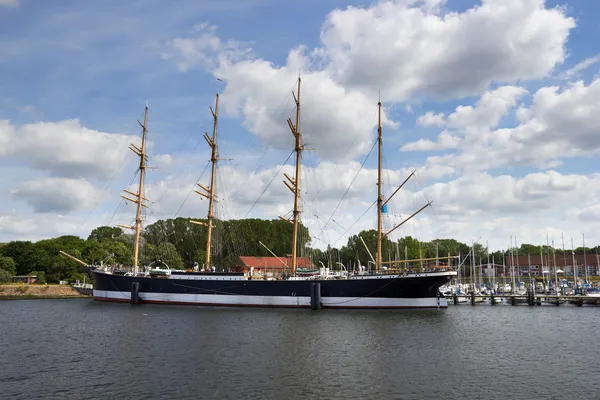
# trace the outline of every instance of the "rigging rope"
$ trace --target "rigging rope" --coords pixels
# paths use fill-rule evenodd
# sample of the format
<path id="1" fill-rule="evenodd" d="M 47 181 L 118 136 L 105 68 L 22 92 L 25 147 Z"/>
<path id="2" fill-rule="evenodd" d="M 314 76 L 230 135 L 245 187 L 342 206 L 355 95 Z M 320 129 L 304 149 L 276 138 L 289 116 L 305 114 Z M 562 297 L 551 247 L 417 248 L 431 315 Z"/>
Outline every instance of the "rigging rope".
<path id="1" fill-rule="evenodd" d="M 334 209 L 329 218 L 326 224 L 326 225 L 321 231 L 317 237 L 321 237 L 325 228 L 329 223 L 335 214 L 335 213 L 347 195 L 350 189 L 354 183 L 359 174 L 363 168 L 368 158 L 377 144 L 376 140 L 361 164 L 359 169 L 352 180 L 350 184 L 344 193 L 344 194 Z"/>
<path id="2" fill-rule="evenodd" d="M 260 195 L 248 211 L 243 218 L 244 219 L 248 216 L 265 193 L 272 183 L 279 175 L 281 171 L 285 166 L 285 165 L 295 151 L 292 151 L 281 165 L 276 174 L 274 174 L 272 178 L 268 184 L 264 189 Z"/>

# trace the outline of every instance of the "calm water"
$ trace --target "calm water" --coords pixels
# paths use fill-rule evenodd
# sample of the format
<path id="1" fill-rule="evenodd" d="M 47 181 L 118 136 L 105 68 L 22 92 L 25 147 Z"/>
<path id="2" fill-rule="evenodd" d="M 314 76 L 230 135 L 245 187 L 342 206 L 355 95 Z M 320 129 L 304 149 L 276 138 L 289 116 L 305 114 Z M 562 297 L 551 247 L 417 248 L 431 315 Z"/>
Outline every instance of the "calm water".
<path id="1" fill-rule="evenodd" d="M 446 310 L 400 311 L 336 311 L 224 309 L 169 306 L 137 306 L 98 303 L 87 299 L 58 300 L 0 301 L 0 398 L 144 399 L 148 398 L 291 399 L 297 398 L 358 399 L 593 399 L 600 398 L 599 347 L 600 307 L 455 306 Z"/>

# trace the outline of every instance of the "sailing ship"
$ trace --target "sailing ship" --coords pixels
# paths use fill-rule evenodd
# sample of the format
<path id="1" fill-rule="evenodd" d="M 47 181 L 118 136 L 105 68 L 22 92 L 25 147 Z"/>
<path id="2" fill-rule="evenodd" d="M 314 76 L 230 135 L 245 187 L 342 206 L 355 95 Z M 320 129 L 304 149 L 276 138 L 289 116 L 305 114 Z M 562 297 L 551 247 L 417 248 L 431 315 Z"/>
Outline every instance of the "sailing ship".
<path id="1" fill-rule="evenodd" d="M 219 93 L 215 99 L 215 108 L 210 110 L 213 116 L 213 126 L 212 137 L 205 133 L 204 137 L 210 148 L 212 168 L 209 187 L 200 184 L 197 193 L 209 200 L 206 222 L 191 221 L 208 228 L 204 271 L 149 270 L 139 271 L 139 249 L 142 226 L 142 209 L 148 199 L 142 195 L 147 158 L 146 143 L 148 105 L 146 105 L 142 127 L 141 148 L 131 144 L 131 149 L 139 158 L 139 181 L 137 192 L 126 190 L 125 199 L 137 205 L 135 226 L 119 225 L 135 232 L 133 269 L 125 274 L 99 268 L 92 269 L 94 276 L 93 296 L 95 300 L 115 302 L 181 304 L 219 306 L 290 307 L 313 308 L 447 308 L 447 300 L 439 291 L 440 287 L 456 276 L 456 272 L 452 270 L 415 273 L 385 268 L 382 261 L 382 239 L 423 210 L 428 204 L 388 232 L 384 234 L 382 211 L 391 197 L 384 201 L 382 190 L 382 128 L 381 121 L 382 103 L 378 102 L 378 146 L 377 243 L 374 271 L 348 275 L 306 274 L 298 268 L 297 239 L 300 211 L 299 207 L 301 154 L 304 149 L 300 127 L 300 97 L 301 79 L 298 77 L 297 94 L 292 92 L 296 106 L 295 122 L 288 118 L 288 124 L 295 139 L 295 173 L 293 178 L 286 173 L 284 182 L 294 196 L 294 207 L 291 219 L 280 217 L 293 225 L 291 249 L 291 274 L 282 279 L 272 280 L 259 279 L 243 272 L 220 272 L 211 265 L 211 239 L 214 218 L 213 205 L 215 197 L 215 175 L 218 158 L 217 131 L 219 104 Z"/>

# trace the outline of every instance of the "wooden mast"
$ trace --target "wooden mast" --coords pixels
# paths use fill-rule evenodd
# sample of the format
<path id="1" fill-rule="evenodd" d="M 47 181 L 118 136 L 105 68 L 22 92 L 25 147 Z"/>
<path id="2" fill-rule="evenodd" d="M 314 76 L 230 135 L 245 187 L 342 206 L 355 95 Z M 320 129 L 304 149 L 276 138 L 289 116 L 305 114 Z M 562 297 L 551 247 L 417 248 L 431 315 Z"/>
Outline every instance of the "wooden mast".
<path id="1" fill-rule="evenodd" d="M 406 183 L 411 177 L 415 174 L 416 170 L 412 172 L 388 198 L 388 199 L 384 201 L 382 176 L 382 151 L 383 147 L 382 142 L 382 104 L 380 100 L 378 103 L 378 174 L 377 184 L 378 188 L 377 207 L 377 245 L 375 263 L 376 271 L 380 271 L 382 263 L 382 240 L 384 236 L 387 237 L 394 231 L 433 203 L 430 201 L 424 206 L 386 233 L 383 232 L 383 208 L 392 198 Z"/>
<path id="2" fill-rule="evenodd" d="M 207 219 L 207 223 L 192 220 L 191 222 L 200 225 L 207 226 L 208 230 L 207 234 L 206 251 L 205 263 L 204 267 L 208 270 L 210 270 L 211 253 L 211 243 L 213 223 L 214 218 L 213 207 L 215 192 L 215 179 L 218 157 L 217 134 L 219 103 L 219 93 L 217 93 L 215 97 L 215 110 L 210 107 L 211 112 L 213 116 L 213 132 L 210 138 L 205 131 L 204 137 L 211 149 L 211 158 L 210 160 L 212 164 L 211 173 L 211 179 L 209 187 L 199 184 L 198 185 L 203 191 L 194 190 L 195 192 L 208 199 L 209 203 Z"/>
<path id="3" fill-rule="evenodd" d="M 296 275 L 297 261 L 297 236 L 300 210 L 299 209 L 300 166 L 303 147 L 301 143 L 300 122 L 300 97 L 301 79 L 299 76 L 297 89 L 298 93 L 297 95 L 292 91 L 293 96 L 296 104 L 296 118 L 295 125 L 289 117 L 287 121 L 295 140 L 295 150 L 296 154 L 295 175 L 293 179 L 289 175 L 285 174 L 284 175 L 288 181 L 283 181 L 294 195 L 294 201 L 293 218 L 291 221 L 287 218 L 281 217 L 280 218 L 293 224 L 292 247 L 292 275 Z"/>
<path id="4" fill-rule="evenodd" d="M 377 207 L 377 245 L 375 265 L 378 272 L 381 268 L 382 260 L 382 238 L 383 234 L 382 229 L 382 211 L 383 205 L 382 182 L 382 136 L 381 113 L 382 104 L 380 100 L 378 103 L 378 177 L 377 184 L 378 188 Z"/>
<path id="5" fill-rule="evenodd" d="M 133 197 L 133 198 L 123 195 L 121 197 L 137 205 L 136 214 L 135 227 L 119 224 L 118 226 L 125 228 L 135 230 L 134 255 L 134 274 L 138 273 L 139 247 L 140 235 L 142 227 L 142 207 L 149 207 L 143 202 L 149 200 L 143 196 L 143 190 L 145 173 L 147 166 L 146 143 L 147 125 L 148 103 L 146 103 L 143 120 L 143 123 L 138 120 L 138 122 L 142 128 L 142 139 L 140 148 L 130 143 L 130 149 L 139 156 L 140 160 L 139 169 L 139 179 L 138 192 L 135 193 L 126 189 L 124 191 Z"/>
<path id="6" fill-rule="evenodd" d="M 219 95 L 217 92 L 215 99 L 215 110 L 210 109 L 213 116 L 213 129 L 212 140 L 208 142 L 212 150 L 211 155 L 211 162 L 212 166 L 211 171 L 211 178 L 209 194 L 209 204 L 207 220 L 207 229 L 208 227 L 207 238 L 205 268 L 210 269 L 211 247 L 211 240 L 214 215 L 213 210 L 215 179 L 217 160 L 217 131 L 218 117 Z"/>

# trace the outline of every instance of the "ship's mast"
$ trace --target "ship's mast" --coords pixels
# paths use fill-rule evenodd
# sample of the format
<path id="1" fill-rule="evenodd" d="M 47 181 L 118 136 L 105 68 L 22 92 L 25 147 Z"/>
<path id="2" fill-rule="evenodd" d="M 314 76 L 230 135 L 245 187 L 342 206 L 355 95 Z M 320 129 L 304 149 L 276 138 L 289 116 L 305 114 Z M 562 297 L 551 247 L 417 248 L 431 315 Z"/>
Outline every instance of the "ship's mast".
<path id="1" fill-rule="evenodd" d="M 301 141 L 300 122 L 300 98 L 301 78 L 298 77 L 297 95 L 293 92 L 292 92 L 296 105 L 296 117 L 295 124 L 288 117 L 288 124 L 295 139 L 295 149 L 296 154 L 295 173 L 294 179 L 284 173 L 284 176 L 288 179 L 283 181 L 294 195 L 294 202 L 293 217 L 292 221 L 283 217 L 279 217 L 293 224 L 292 247 L 292 275 L 295 275 L 297 266 L 297 237 L 300 209 L 299 211 L 300 175 L 300 171 L 301 155 L 303 148 Z"/>
<path id="2" fill-rule="evenodd" d="M 378 103 L 378 177 L 377 184 L 378 188 L 377 207 L 377 236 L 376 265 L 377 272 L 381 269 L 382 255 L 382 238 L 383 234 L 382 229 L 382 211 L 383 205 L 382 182 L 382 136 L 381 113 L 382 104 L 380 100 Z"/>
<path id="3" fill-rule="evenodd" d="M 214 216 L 213 209 L 215 186 L 215 180 L 218 157 L 217 134 L 219 103 L 219 94 L 217 93 L 215 97 L 215 109 L 210 108 L 213 118 L 213 132 L 210 138 L 205 131 L 204 137 L 211 149 L 211 158 L 210 160 L 212 164 L 211 173 L 211 179 L 209 187 L 199 184 L 198 185 L 203 191 L 194 190 L 196 192 L 209 200 L 207 223 L 199 221 L 190 221 L 193 223 L 206 226 L 208 229 L 207 234 L 205 268 L 210 270 L 211 252 L 211 240 Z"/>
<path id="4" fill-rule="evenodd" d="M 121 197 L 137 205 L 136 214 L 135 227 L 119 224 L 118 226 L 129 229 L 136 231 L 135 232 L 134 251 L 134 274 L 138 273 L 139 247 L 140 235 L 142 227 L 142 207 L 149 207 L 143 202 L 149 200 L 143 196 L 144 179 L 147 166 L 146 142 L 147 126 L 148 103 L 146 103 L 143 120 L 143 122 L 138 121 L 138 122 L 142 128 L 142 135 L 141 148 L 131 144 L 129 148 L 140 158 L 139 167 L 139 177 L 138 192 L 135 193 L 126 189 L 124 191 L 133 197 L 133 198 L 123 195 Z"/>
<path id="5" fill-rule="evenodd" d="M 378 175 L 377 184 L 378 188 L 377 207 L 377 244 L 375 264 L 377 271 L 380 271 L 382 263 L 382 243 L 383 237 L 387 237 L 392 233 L 426 208 L 432 204 L 432 200 L 398 224 L 387 232 L 383 233 L 383 216 L 382 216 L 384 208 L 387 204 L 411 178 L 415 174 L 416 170 L 413 170 L 409 175 L 384 202 L 382 175 L 382 151 L 383 147 L 382 140 L 382 104 L 380 100 L 378 103 Z"/>

